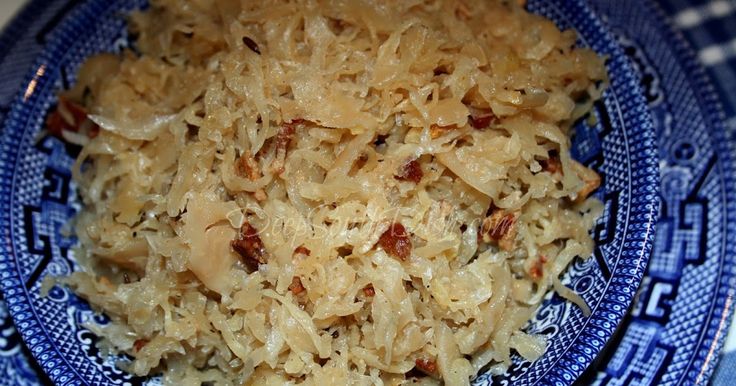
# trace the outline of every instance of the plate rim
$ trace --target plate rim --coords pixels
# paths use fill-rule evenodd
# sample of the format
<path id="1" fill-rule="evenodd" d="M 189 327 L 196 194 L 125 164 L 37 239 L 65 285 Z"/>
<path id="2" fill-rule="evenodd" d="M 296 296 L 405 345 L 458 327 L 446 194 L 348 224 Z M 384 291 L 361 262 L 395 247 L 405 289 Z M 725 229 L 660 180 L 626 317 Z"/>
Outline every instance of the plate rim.
<path id="1" fill-rule="evenodd" d="M 731 303 L 736 297 L 736 244 L 728 242 L 729 236 L 736 235 L 736 138 L 729 138 L 725 123 L 726 118 L 722 102 L 713 84 L 715 80 L 708 73 L 705 66 L 697 59 L 695 48 L 680 29 L 676 28 L 671 18 L 657 0 L 643 0 L 640 6 L 652 14 L 648 19 L 660 24 L 655 28 L 668 38 L 667 46 L 674 48 L 676 62 L 682 66 L 689 88 L 695 96 L 703 114 L 709 138 L 716 156 L 716 164 L 720 171 L 723 208 L 722 228 L 724 232 L 723 243 L 719 249 L 718 270 L 719 279 L 716 283 L 713 299 L 710 305 L 704 328 L 699 332 L 697 344 L 693 346 L 689 360 L 676 384 L 680 385 L 692 382 L 697 384 L 711 379 L 721 357 L 721 351 L 730 327 L 734 321 L 735 307 Z M 705 348 L 704 343 L 709 340 L 707 354 L 703 354 Z M 694 363 L 702 360 L 702 365 L 696 369 Z M 714 328 L 713 323 L 715 319 L 719 320 L 718 326 Z M 693 370 L 698 372 L 694 378 Z M 721 307 L 720 313 L 715 311 Z"/>
<path id="2" fill-rule="evenodd" d="M 630 156 L 632 165 L 642 162 L 647 170 L 630 167 L 629 190 L 631 195 L 625 229 L 632 228 L 632 222 L 645 228 L 630 232 L 639 235 L 633 239 L 641 245 L 639 253 L 627 256 L 626 240 L 622 241 L 620 256 L 611 270 L 611 279 L 607 282 L 605 291 L 623 295 L 624 299 L 618 303 L 604 296 L 597 304 L 597 309 L 604 305 L 625 304 L 617 310 L 611 309 L 607 310 L 609 317 L 605 318 L 602 312 L 592 314 L 586 318 L 572 343 L 553 365 L 545 369 L 542 374 L 533 384 L 572 384 L 593 363 L 626 315 L 642 282 L 643 276 L 653 249 L 653 243 L 656 232 L 660 199 L 659 160 L 654 128 L 647 104 L 632 64 L 613 35 L 609 27 L 585 0 L 572 0 L 557 3 L 583 12 L 577 13 L 563 13 L 564 17 L 573 21 L 575 26 L 592 22 L 595 33 L 601 35 L 596 41 L 587 42 L 591 49 L 599 53 L 603 51 L 614 55 L 607 62 L 607 69 L 616 66 L 621 68 L 622 76 L 610 79 L 611 85 L 618 84 L 628 86 L 635 101 L 633 109 L 624 109 L 612 86 L 606 91 L 615 93 L 613 97 L 620 106 L 619 113 L 622 125 L 627 121 L 626 117 L 634 114 L 638 118 L 632 118 L 646 129 L 632 134 L 644 135 L 646 157 L 642 156 L 638 162 L 635 158 L 643 154 L 634 154 Z M 635 197 L 639 188 L 653 196 L 644 207 L 648 207 L 648 213 L 634 213 L 633 205 L 637 201 Z M 617 277 L 633 280 L 638 284 L 632 289 L 631 285 L 616 283 L 614 279 L 614 271 L 625 268 L 634 265 L 634 272 Z M 655 183 L 637 187 L 632 185 L 653 171 Z M 592 348 L 592 354 L 582 352 L 581 346 Z M 601 331 L 607 336 L 604 340 L 593 333 Z M 577 363 L 574 358 L 586 357 L 585 363 Z M 630 135 L 630 131 L 624 130 L 624 137 Z M 635 220 L 640 215 L 645 215 L 644 219 Z M 601 342 L 597 347 L 591 341 Z M 605 326 L 606 322 L 612 322 L 611 326 Z M 611 50 L 602 50 L 607 45 Z M 583 34 L 578 31 L 579 38 Z"/>
<path id="3" fill-rule="evenodd" d="M 0 172 L 0 192 L 8 194 L 0 199 L 0 224 L 9 225 L 3 228 L 0 235 L 4 236 L 0 242 L 0 264 L 9 266 L 0 270 L 0 287 L 9 313 L 17 331 L 36 362 L 53 383 L 59 385 L 83 384 L 90 385 L 87 381 L 58 349 L 45 326 L 39 319 L 28 290 L 23 283 L 19 265 L 15 263 L 16 259 L 12 209 L 15 198 L 13 194 L 16 179 L 15 168 L 1 167 Z M 38 98 L 40 89 L 56 86 L 49 82 L 48 75 L 45 71 L 48 63 L 58 63 L 65 53 L 64 44 L 70 42 L 65 38 L 71 34 L 77 36 L 80 23 L 87 25 L 97 24 L 95 16 L 116 5 L 116 1 L 92 0 L 73 6 L 72 10 L 64 16 L 58 26 L 49 36 L 25 77 L 11 105 L 0 130 L 3 136 L 0 140 L 0 164 L 16 166 L 20 161 L 20 152 L 18 148 L 8 145 L 21 143 L 31 121 L 21 120 L 23 125 L 14 130 L 10 130 L 14 118 L 26 112 L 23 106 L 28 102 L 32 111 L 36 110 L 37 104 L 29 103 Z M 47 0 L 31 0 L 20 13 L 43 4 Z M 6 275 L 10 269 L 17 275 Z M 35 318 L 26 318 L 30 312 Z M 14 18 L 10 25 L 16 23 Z"/>

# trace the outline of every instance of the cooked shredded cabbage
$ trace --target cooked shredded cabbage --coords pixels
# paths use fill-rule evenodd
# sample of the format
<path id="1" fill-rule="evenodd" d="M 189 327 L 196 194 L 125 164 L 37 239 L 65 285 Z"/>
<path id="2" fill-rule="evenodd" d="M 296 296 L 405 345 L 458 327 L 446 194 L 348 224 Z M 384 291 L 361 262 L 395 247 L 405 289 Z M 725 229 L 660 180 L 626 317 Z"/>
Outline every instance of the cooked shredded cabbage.
<path id="1" fill-rule="evenodd" d="M 139 376 L 163 374 L 165 384 L 352 385 L 398 384 L 419 376 L 422 384 L 464 385 L 483 367 L 503 372 L 514 352 L 532 361 L 545 352 L 545 339 L 521 331 L 552 287 L 584 308 L 582 300 L 557 280 L 575 256 L 590 256 L 594 244 L 588 233 L 602 206 L 588 195 L 601 183 L 596 173 L 570 158 L 570 128 L 600 96 L 607 79 L 602 59 L 590 50 L 575 47 L 575 32 L 558 30 L 551 21 L 526 12 L 520 2 L 495 0 L 427 1 L 335 0 L 265 1 L 235 0 L 153 0 L 149 9 L 131 15 L 136 51 L 90 57 L 49 123 L 49 131 L 84 145 L 73 173 L 85 206 L 75 222 L 81 245 L 76 255 L 84 269 L 63 280 L 112 321 L 95 329 L 110 352 L 128 354 L 135 359 L 124 368 Z"/>

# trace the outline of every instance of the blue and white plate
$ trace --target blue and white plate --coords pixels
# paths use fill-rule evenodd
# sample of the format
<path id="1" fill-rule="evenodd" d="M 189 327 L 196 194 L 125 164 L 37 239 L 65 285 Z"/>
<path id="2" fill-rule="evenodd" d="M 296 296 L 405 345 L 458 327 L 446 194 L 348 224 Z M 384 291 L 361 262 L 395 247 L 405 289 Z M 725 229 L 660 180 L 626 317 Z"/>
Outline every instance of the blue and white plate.
<path id="1" fill-rule="evenodd" d="M 85 57 L 96 52 L 119 50 L 127 44 L 123 15 L 130 10 L 144 5 L 144 0 L 92 0 L 82 3 L 66 0 L 36 0 L 23 14 L 30 17 L 56 8 L 58 16 L 30 21 L 35 39 L 27 49 L 41 50 L 6 110 L 0 148 L 0 279 L 9 311 L 28 348 L 45 372 L 58 384 L 150 384 L 158 381 L 132 378 L 115 367 L 119 357 L 102 358 L 95 345 L 97 338 L 82 326 L 88 321 L 104 323 L 104 318 L 95 315 L 86 304 L 66 289 L 55 287 L 46 298 L 39 295 L 41 280 L 47 275 L 65 275 L 77 269 L 71 249 L 76 240 L 64 235 L 63 226 L 79 209 L 74 184 L 70 181 L 69 168 L 78 149 L 50 137 L 38 138 L 46 113 L 53 107 L 56 91 L 73 84 L 76 69 Z M 658 206 L 658 160 L 654 132 L 636 74 L 620 47 L 582 0 L 535 0 L 528 3 L 532 11 L 548 16 L 562 27 L 576 29 L 580 35 L 580 43 L 610 57 L 608 69 L 612 82 L 602 102 L 596 104 L 597 126 L 579 125 L 574 141 L 574 155 L 603 175 L 603 188 L 597 193 L 607 209 L 593 231 L 597 246 L 593 258 L 575 261 L 563 280 L 585 299 L 593 311 L 591 317 L 584 317 L 579 309 L 555 296 L 549 296 L 528 329 L 549 336 L 550 344 L 544 356 L 533 364 L 516 358 L 513 366 L 503 377 L 479 376 L 476 384 L 572 384 L 604 347 L 627 312 L 644 272 L 651 249 Z M 28 38 L 30 29 L 9 40 Z M 24 49 L 20 43 L 8 51 Z"/>
<path id="2" fill-rule="evenodd" d="M 735 147 L 723 125 L 723 115 L 717 95 L 682 35 L 666 24 L 666 17 L 657 4 L 649 0 L 592 0 L 593 7 L 601 14 L 636 67 L 656 127 L 660 157 L 661 187 L 661 207 L 654 252 L 636 302 L 609 348 L 597 361 L 597 367 L 587 375 L 584 381 L 610 385 L 660 384 L 665 385 L 706 384 L 714 369 L 733 314 L 734 279 L 736 275 L 736 183 Z"/>

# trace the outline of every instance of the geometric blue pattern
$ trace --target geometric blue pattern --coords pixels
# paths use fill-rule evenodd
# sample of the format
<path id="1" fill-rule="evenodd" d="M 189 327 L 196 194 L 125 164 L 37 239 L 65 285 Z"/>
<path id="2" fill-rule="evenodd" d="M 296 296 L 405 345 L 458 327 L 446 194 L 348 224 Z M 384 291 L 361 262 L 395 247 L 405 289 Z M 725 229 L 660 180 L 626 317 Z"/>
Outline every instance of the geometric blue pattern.
<path id="1" fill-rule="evenodd" d="M 23 81 L 22 93 L 17 95 L 7 115 L 0 152 L 0 278 L 10 313 L 32 354 L 56 384 L 137 384 L 145 381 L 126 375 L 114 366 L 115 357 L 104 359 L 94 346 L 95 338 L 82 324 L 96 317 L 85 303 L 63 288 L 54 288 L 47 298 L 39 295 L 40 280 L 47 274 L 61 275 L 77 269 L 70 248 L 75 241 L 60 230 L 79 208 L 68 171 L 70 160 L 76 149 L 52 138 L 38 139 L 36 135 L 54 101 L 54 92 L 73 83 L 76 68 L 87 55 L 104 50 L 117 50 L 126 43 L 121 12 L 144 6 L 144 0 L 115 1 L 95 0 L 82 4 L 72 1 L 39 0 L 38 4 L 62 4 L 63 15 L 43 36 L 48 42 L 42 54 Z M 656 214 L 659 207 L 657 153 L 654 132 L 639 83 L 624 52 L 582 0 L 529 1 L 529 9 L 554 19 L 560 26 L 575 28 L 580 34 L 580 43 L 610 57 L 607 64 L 612 83 L 602 102 L 596 104 L 594 113 L 598 117 L 596 126 L 579 125 L 574 139 L 575 157 L 601 172 L 604 187 L 597 193 L 606 205 L 606 211 L 595 227 L 596 250 L 592 258 L 575 261 L 563 281 L 581 294 L 594 312 L 585 318 L 579 309 L 551 294 L 527 329 L 532 332 L 543 333 L 551 339 L 548 350 L 540 360 L 530 364 L 517 357 L 507 375 L 495 378 L 485 373 L 476 380 L 476 384 L 571 384 L 597 356 L 626 314 L 643 274 L 652 247 Z"/>
<path id="2" fill-rule="evenodd" d="M 736 197 L 734 144 L 723 124 L 723 115 L 717 94 L 682 35 L 667 24 L 667 18 L 657 4 L 651 1 L 629 0 L 616 1 L 594 0 L 592 5 L 609 25 L 637 70 L 657 130 L 661 179 L 661 205 L 654 250 L 636 302 L 621 328 L 626 332 L 615 338 L 583 381 L 609 385 L 654 384 L 672 385 L 706 383 L 713 371 L 730 322 L 736 270 L 736 246 L 733 239 L 736 234 Z"/>

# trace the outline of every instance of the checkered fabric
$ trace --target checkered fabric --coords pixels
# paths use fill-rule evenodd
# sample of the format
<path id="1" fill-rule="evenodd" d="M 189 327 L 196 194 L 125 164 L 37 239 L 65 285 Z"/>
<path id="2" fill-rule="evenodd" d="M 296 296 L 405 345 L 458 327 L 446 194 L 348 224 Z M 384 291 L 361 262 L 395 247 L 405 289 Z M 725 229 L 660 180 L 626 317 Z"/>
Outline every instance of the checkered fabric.
<path id="1" fill-rule="evenodd" d="M 672 24 L 683 33 L 697 52 L 702 63 L 706 68 L 720 94 L 725 114 L 731 127 L 736 127 L 736 0 L 660 0 L 661 5 L 671 17 Z"/>

